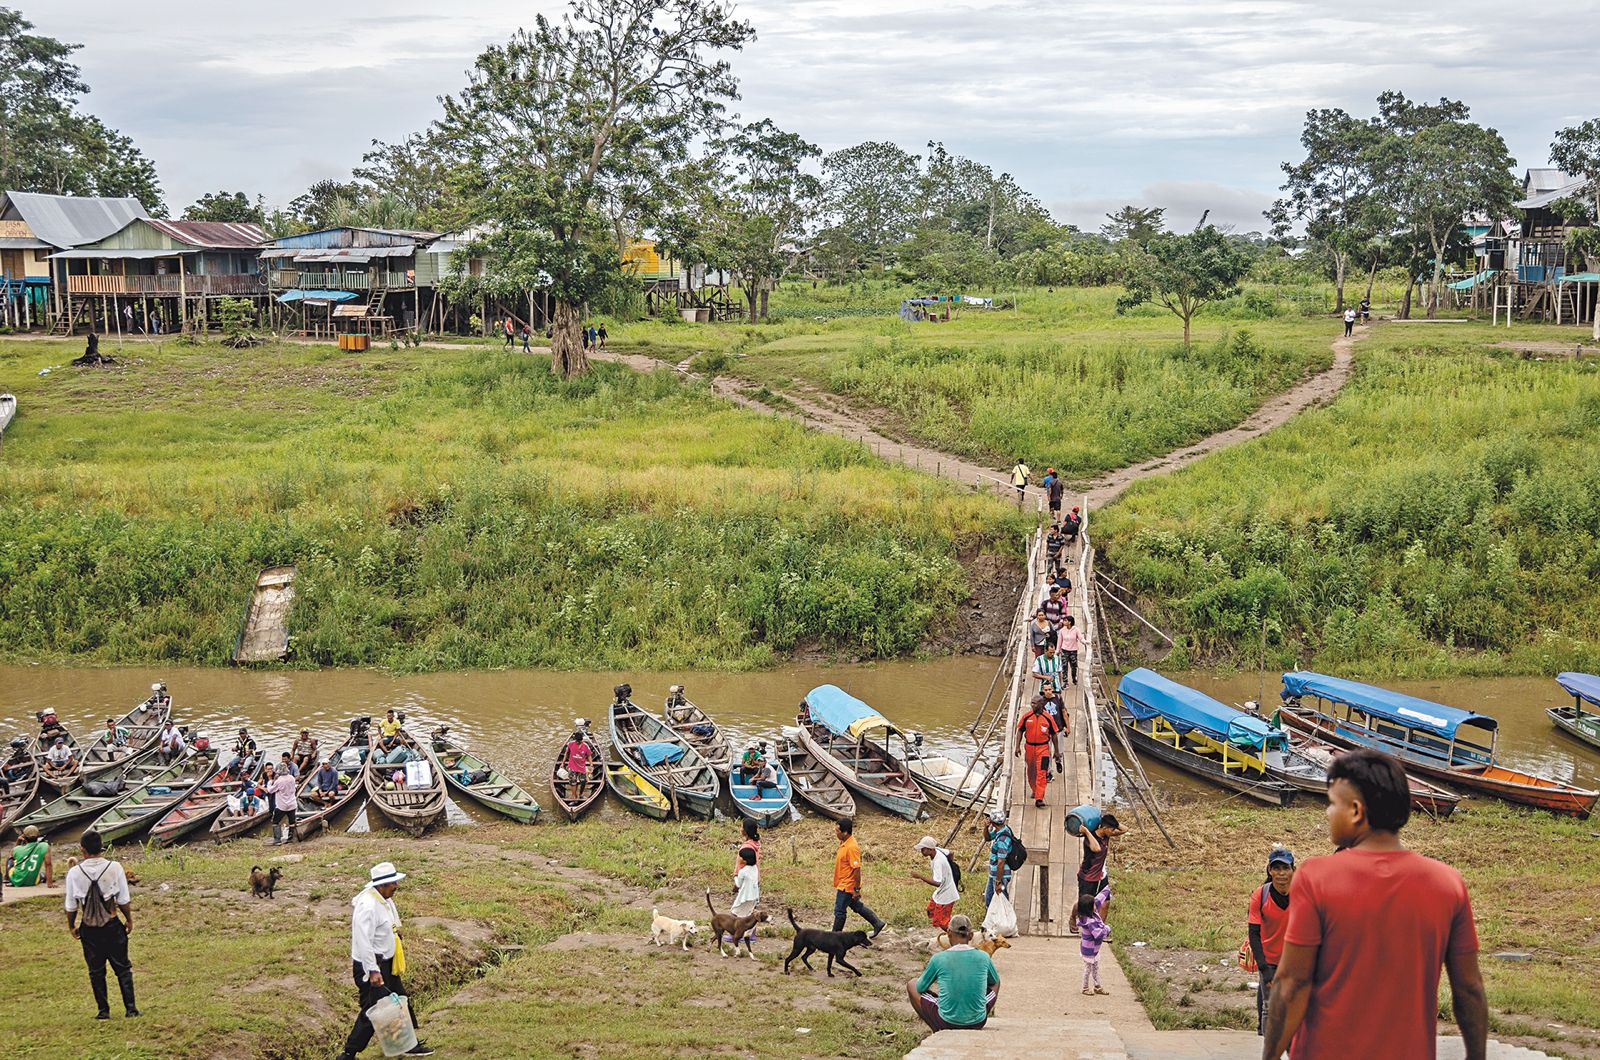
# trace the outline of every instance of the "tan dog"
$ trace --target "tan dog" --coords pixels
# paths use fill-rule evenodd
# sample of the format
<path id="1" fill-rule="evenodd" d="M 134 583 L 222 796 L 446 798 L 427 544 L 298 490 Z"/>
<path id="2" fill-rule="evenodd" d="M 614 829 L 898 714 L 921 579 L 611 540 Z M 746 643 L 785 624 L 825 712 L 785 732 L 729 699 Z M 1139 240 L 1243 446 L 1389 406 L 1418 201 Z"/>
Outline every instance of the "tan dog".
<path id="1" fill-rule="evenodd" d="M 691 937 L 698 936 L 698 928 L 694 920 L 679 920 L 661 915 L 658 909 L 652 909 L 651 937 L 656 946 L 680 944 L 683 950 L 688 951 Z"/>
<path id="2" fill-rule="evenodd" d="M 982 938 L 973 943 L 973 948 L 984 951 L 993 958 L 996 952 L 1001 949 L 1011 948 L 1010 943 L 1002 936 L 995 935 L 991 936 L 985 931 L 981 931 Z M 938 950 L 947 950 L 952 944 L 949 936 L 946 931 L 941 930 L 937 936 L 935 944 Z"/>

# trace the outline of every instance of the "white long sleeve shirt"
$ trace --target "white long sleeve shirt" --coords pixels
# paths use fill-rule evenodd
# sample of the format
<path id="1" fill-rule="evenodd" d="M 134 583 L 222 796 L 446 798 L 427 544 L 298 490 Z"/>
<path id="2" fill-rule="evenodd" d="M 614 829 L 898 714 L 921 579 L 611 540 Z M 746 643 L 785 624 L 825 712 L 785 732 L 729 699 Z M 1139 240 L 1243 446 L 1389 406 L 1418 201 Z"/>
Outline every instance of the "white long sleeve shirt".
<path id="1" fill-rule="evenodd" d="M 368 887 L 353 898 L 351 955 L 352 961 L 360 963 L 365 974 L 380 971 L 378 958 L 392 958 L 395 953 L 395 931 L 401 921 L 393 901 L 385 898 L 374 888 Z"/>

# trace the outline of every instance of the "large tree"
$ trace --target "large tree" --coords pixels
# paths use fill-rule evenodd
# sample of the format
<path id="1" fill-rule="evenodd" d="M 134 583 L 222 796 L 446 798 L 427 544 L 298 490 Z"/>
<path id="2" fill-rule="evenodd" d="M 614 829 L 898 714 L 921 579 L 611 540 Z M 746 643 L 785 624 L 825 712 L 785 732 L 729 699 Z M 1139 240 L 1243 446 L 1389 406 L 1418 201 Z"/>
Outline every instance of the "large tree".
<path id="1" fill-rule="evenodd" d="M 1600 222 L 1600 119 L 1591 119 L 1557 132 L 1550 148 L 1551 160 L 1572 177 L 1587 181 L 1587 192 L 1594 219 Z"/>
<path id="2" fill-rule="evenodd" d="M 289 213 L 311 231 L 337 226 L 346 223 L 351 213 L 372 194 L 372 189 L 358 182 L 343 182 L 332 179 L 315 181 L 304 193 L 289 202 Z"/>
<path id="3" fill-rule="evenodd" d="M 1059 239 L 1061 231 L 1041 204 L 1007 173 L 996 174 L 988 165 L 949 152 L 941 142 L 929 142 L 926 166 L 918 185 L 921 226 L 932 225 L 951 232 L 966 234 L 978 240 L 984 251 L 1004 257 L 1050 245 Z"/>
<path id="4" fill-rule="evenodd" d="M 1213 225 L 1207 225 L 1187 234 L 1157 234 L 1133 258 L 1125 285 L 1126 291 L 1116 302 L 1119 313 L 1145 302 L 1151 302 L 1167 309 L 1183 321 L 1184 345 L 1189 346 L 1192 316 L 1206 304 L 1239 293 L 1240 283 L 1251 265 L 1251 255 Z"/>
<path id="5" fill-rule="evenodd" d="M 889 142 L 865 142 L 827 155 L 823 164 L 825 198 L 830 224 L 820 237 L 832 258 L 842 267 L 858 271 L 874 265 L 880 271 L 892 260 L 894 248 L 908 237 L 919 216 L 917 199 L 920 179 L 920 158 Z"/>
<path id="6" fill-rule="evenodd" d="M 1101 228 L 1101 233 L 1109 239 L 1118 242 L 1127 242 L 1143 247 L 1165 230 L 1165 207 L 1142 207 L 1127 205 L 1112 213 L 1105 214 L 1107 221 Z"/>
<path id="7" fill-rule="evenodd" d="M 415 134 L 393 145 L 376 139 L 352 173 L 356 179 L 372 186 L 371 198 L 379 201 L 390 200 L 392 210 L 408 210 L 422 223 L 430 227 L 449 227 L 451 219 L 446 200 L 449 162 L 436 133 L 431 131 Z"/>
<path id="8" fill-rule="evenodd" d="M 1380 214 L 1372 207 L 1373 149 L 1380 136 L 1379 130 L 1338 108 L 1308 111 L 1300 140 L 1307 154 L 1301 162 L 1282 164 L 1286 179 L 1282 187 L 1284 194 L 1265 214 L 1277 236 L 1285 236 L 1294 223 L 1304 224 L 1307 236 L 1327 252 L 1333 268 L 1336 291 L 1336 311 L 1343 311 L 1346 274 L 1353 255 L 1365 254 L 1377 233 L 1373 226 Z"/>
<path id="9" fill-rule="evenodd" d="M 491 46 L 476 61 L 467 86 L 457 97 L 447 97 L 440 129 L 464 165 L 456 180 L 469 221 L 484 225 L 483 245 L 496 269 L 530 289 L 543 278 L 553 299 L 552 370 L 567 378 L 588 370 L 580 335 L 582 306 L 620 276 L 620 259 L 600 205 L 610 188 L 645 171 L 663 173 L 686 157 L 689 144 L 719 123 L 723 100 L 737 98 L 737 84 L 721 52 L 740 48 L 754 36 L 752 28 L 715 0 L 574 0 L 558 23 L 540 14 L 532 31 L 520 30 L 503 46 Z"/>
<path id="10" fill-rule="evenodd" d="M 183 220 L 229 222 L 264 223 L 266 219 L 264 201 L 260 195 L 254 201 L 243 191 L 232 192 L 220 191 L 205 194 L 184 210 L 182 216 Z"/>

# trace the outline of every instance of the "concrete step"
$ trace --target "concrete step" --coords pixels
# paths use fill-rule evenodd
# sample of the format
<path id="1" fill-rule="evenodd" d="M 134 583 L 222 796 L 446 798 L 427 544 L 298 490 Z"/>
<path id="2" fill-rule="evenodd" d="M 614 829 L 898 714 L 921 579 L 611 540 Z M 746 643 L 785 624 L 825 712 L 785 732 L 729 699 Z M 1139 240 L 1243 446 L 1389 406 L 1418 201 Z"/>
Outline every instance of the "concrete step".
<path id="1" fill-rule="evenodd" d="M 1016 1060 L 1020 1057 L 1034 1056 L 1057 1058 L 1061 1060 L 1129 1060 L 1121 1039 L 1109 1022 L 1092 1020 L 1020 1019 L 997 1015 L 980 1031 L 943 1031 L 930 1036 L 918 1048 L 907 1054 L 909 1060 Z"/>

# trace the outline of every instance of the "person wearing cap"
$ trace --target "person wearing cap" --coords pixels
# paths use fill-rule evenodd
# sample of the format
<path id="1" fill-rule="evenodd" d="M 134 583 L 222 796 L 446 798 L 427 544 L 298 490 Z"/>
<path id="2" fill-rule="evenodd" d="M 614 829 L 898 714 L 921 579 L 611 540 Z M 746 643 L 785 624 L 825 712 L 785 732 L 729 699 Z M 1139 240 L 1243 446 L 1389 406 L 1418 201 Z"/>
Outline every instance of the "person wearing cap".
<path id="1" fill-rule="evenodd" d="M 231 756 L 225 768 L 233 776 L 246 776 L 253 773 L 258 752 L 257 744 L 250 735 L 246 727 L 241 727 L 234 743 Z"/>
<path id="2" fill-rule="evenodd" d="M 53 866 L 48 843 L 41 838 L 41 833 L 36 825 L 28 825 L 23 829 L 21 840 L 13 850 L 7 861 L 6 881 L 13 886 L 35 886 L 42 880 L 45 886 L 53 886 Z"/>
<path id="3" fill-rule="evenodd" d="M 57 736 L 45 754 L 47 766 L 59 771 L 71 765 L 72 759 L 72 750 L 68 745 L 65 738 Z"/>
<path id="4" fill-rule="evenodd" d="M 274 834 L 272 845 L 280 845 L 295 841 L 295 826 L 298 804 L 296 780 L 288 772 L 275 770 L 273 764 L 269 762 L 264 766 L 263 791 L 269 803 Z"/>
<path id="5" fill-rule="evenodd" d="M 324 759 L 320 767 L 315 774 L 310 797 L 317 802 L 324 803 L 335 801 L 339 797 L 341 786 L 341 778 L 331 759 Z"/>
<path id="6" fill-rule="evenodd" d="M 952 946 L 931 956 L 920 978 L 905 982 L 913 1010 L 934 1031 L 948 1030 L 981 1029 L 993 1011 L 998 998 L 1001 978 L 989 954 L 970 945 L 973 934 L 972 921 L 965 915 L 956 915 L 950 919 L 948 930 Z"/>
<path id="7" fill-rule="evenodd" d="M 1016 838 L 1008 824 L 1004 809 L 996 808 L 989 812 L 985 830 L 985 839 L 990 845 L 988 880 L 985 887 L 984 900 L 986 909 L 996 893 L 1003 893 L 1008 897 L 1012 873 L 1008 858 Z"/>
<path id="8" fill-rule="evenodd" d="M 1295 870 L 1294 853 L 1282 846 L 1274 846 L 1267 857 L 1267 880 L 1252 893 L 1247 912 L 1247 927 L 1249 947 L 1258 969 L 1258 1036 L 1263 1034 L 1271 983 L 1281 957 L 1290 901 L 1290 886 Z"/>
<path id="9" fill-rule="evenodd" d="M 1076 542 L 1082 526 L 1082 518 L 1079 506 L 1074 506 L 1071 511 L 1063 520 L 1063 531 L 1067 539 L 1069 546 Z"/>
<path id="10" fill-rule="evenodd" d="M 739 781 L 742 785 L 755 783 L 754 778 L 761 774 L 763 770 L 763 758 L 757 741 L 751 740 L 742 754 L 739 764 Z"/>
<path id="11" fill-rule="evenodd" d="M 926 876 L 913 872 L 909 877 L 935 888 L 926 909 L 931 923 L 936 929 L 948 929 L 954 905 L 960 896 L 955 881 L 948 853 L 938 847 L 934 837 L 925 835 L 916 843 L 916 850 L 930 860 L 930 875 Z"/>
<path id="12" fill-rule="evenodd" d="M 297 740 L 292 744 L 291 753 L 296 776 L 300 776 L 313 769 L 318 764 L 319 748 L 319 741 L 312 737 L 308 729 L 302 729 Z"/>
<path id="13" fill-rule="evenodd" d="M 400 929 L 401 920 L 392 898 L 399 884 L 407 876 L 388 861 L 371 867 L 368 885 L 352 899 L 351 953 L 353 978 L 358 991 L 358 1016 L 337 1060 L 352 1060 L 370 1044 L 374 1029 L 366 1014 L 370 1007 L 391 993 L 408 996 L 402 977 L 405 961 Z M 419 1041 L 408 1055 L 431 1055 L 433 1050 Z M 410 1012 L 413 1026 L 418 1026 L 414 1009 Z"/>

